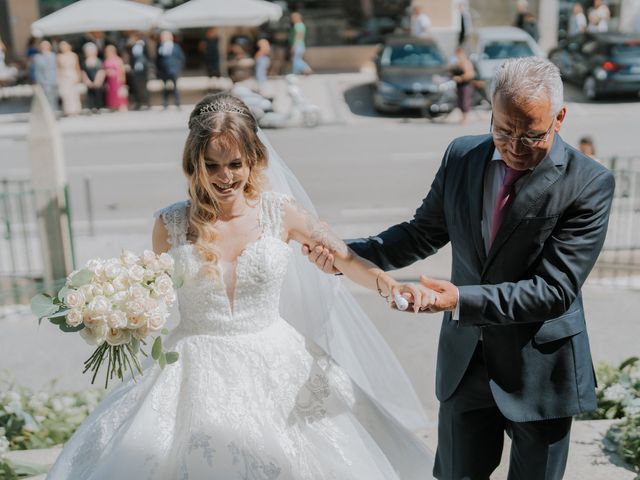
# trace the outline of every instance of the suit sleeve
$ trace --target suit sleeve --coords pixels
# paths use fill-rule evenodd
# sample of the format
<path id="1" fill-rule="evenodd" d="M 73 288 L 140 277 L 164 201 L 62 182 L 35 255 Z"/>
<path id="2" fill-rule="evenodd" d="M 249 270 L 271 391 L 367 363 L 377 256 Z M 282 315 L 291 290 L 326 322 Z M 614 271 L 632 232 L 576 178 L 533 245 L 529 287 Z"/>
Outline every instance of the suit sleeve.
<path id="1" fill-rule="evenodd" d="M 391 270 L 401 268 L 434 254 L 449 241 L 449 237 L 444 214 L 444 191 L 447 172 L 447 164 L 452 148 L 453 142 L 447 149 L 440 167 L 431 186 L 430 191 L 416 211 L 412 220 L 398 224 L 372 237 L 347 241 L 348 246 L 360 256 L 372 262 L 384 270 Z"/>
<path id="2" fill-rule="evenodd" d="M 596 177 L 584 187 L 579 196 L 563 214 L 553 232 L 544 245 L 541 261 L 531 277 L 517 282 L 509 282 L 493 285 L 459 286 L 460 324 L 482 326 L 538 322 L 558 317 L 566 312 L 579 295 L 580 290 L 596 261 L 605 239 L 615 184 L 613 175 L 607 170 Z"/>

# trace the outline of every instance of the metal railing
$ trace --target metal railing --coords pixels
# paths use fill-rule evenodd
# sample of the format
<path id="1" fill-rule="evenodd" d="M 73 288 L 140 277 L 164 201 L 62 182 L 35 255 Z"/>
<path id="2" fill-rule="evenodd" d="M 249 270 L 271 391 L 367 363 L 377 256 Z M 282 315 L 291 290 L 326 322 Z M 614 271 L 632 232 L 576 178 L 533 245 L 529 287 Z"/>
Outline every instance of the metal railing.
<path id="1" fill-rule="evenodd" d="M 52 281 L 46 281 L 44 247 L 38 228 L 39 215 L 37 210 L 38 200 L 43 196 L 50 197 L 53 192 L 33 189 L 28 180 L 10 180 L 2 179 L 0 183 L 0 305 L 25 304 L 35 294 L 43 291 L 54 292 L 64 284 L 65 278 L 59 278 Z M 62 193 L 64 200 L 55 214 L 67 217 L 73 259 L 73 237 L 71 229 L 71 217 L 68 187 L 65 186 Z"/>
<path id="2" fill-rule="evenodd" d="M 632 157 L 612 157 L 608 162 L 602 162 L 609 167 L 615 175 L 616 185 L 606 240 L 593 272 L 591 280 L 598 283 L 627 288 L 640 288 L 640 158 Z"/>

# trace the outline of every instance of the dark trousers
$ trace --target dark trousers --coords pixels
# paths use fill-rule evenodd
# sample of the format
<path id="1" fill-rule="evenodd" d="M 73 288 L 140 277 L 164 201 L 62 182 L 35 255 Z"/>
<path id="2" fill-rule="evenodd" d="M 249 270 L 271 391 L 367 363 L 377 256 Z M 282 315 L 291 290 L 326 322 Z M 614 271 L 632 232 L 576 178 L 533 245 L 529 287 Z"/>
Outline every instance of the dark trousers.
<path id="1" fill-rule="evenodd" d="M 132 95 L 134 103 L 136 108 L 140 108 L 142 106 L 150 106 L 149 92 L 147 86 L 148 76 L 146 72 L 134 72 L 132 76 Z"/>
<path id="2" fill-rule="evenodd" d="M 179 91 L 177 87 L 177 77 L 168 77 L 163 79 L 163 105 L 165 108 L 168 107 L 169 98 L 169 94 L 173 93 L 175 104 L 176 106 L 180 106 L 180 98 Z"/>
<path id="3" fill-rule="evenodd" d="M 497 407 L 490 390 L 488 377 L 480 343 L 475 351 L 467 371 L 456 391 L 450 398 L 440 404 L 438 434 L 438 445 L 433 475 L 440 480 L 487 480 L 500 463 L 505 430 L 512 440 L 508 480 L 561 480 L 565 470 L 570 440 L 571 417 L 531 422 L 513 422 L 504 417 Z"/>

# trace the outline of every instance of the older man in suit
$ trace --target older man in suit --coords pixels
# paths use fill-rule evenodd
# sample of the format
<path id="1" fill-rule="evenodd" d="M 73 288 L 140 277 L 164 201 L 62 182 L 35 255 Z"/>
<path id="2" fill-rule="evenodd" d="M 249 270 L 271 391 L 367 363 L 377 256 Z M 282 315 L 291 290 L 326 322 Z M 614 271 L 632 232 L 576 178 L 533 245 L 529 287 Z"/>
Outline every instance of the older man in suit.
<path id="1" fill-rule="evenodd" d="M 580 290 L 604 244 L 615 179 L 607 169 L 565 143 L 558 134 L 566 114 L 559 71 L 547 60 L 535 58 L 511 59 L 499 69 L 494 80 L 492 134 L 457 138 L 450 144 L 430 190 L 411 221 L 396 225 L 374 237 L 350 242 L 351 249 L 385 269 L 398 269 L 426 257 L 451 241 L 453 258 L 451 282 L 422 278 L 423 285 L 437 292 L 436 299 L 420 307 L 429 311 L 445 311 L 440 334 L 435 391 L 440 401 L 438 443 L 434 475 L 441 480 L 488 479 L 501 460 L 504 430 L 512 437 L 509 479 L 562 479 L 566 464 L 572 416 L 596 407 L 595 382 Z M 309 257 L 326 271 L 332 270 L 332 258 L 329 251 L 316 248 Z"/>

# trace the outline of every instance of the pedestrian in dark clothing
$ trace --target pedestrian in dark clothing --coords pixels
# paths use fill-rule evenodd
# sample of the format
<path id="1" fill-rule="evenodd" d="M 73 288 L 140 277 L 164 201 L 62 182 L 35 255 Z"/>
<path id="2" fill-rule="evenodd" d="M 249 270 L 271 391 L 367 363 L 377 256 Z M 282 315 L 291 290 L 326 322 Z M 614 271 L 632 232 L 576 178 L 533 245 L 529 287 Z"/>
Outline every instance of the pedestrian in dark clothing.
<path id="1" fill-rule="evenodd" d="M 220 77 L 220 62 L 219 41 L 219 37 L 217 28 L 213 27 L 207 30 L 206 35 L 200 46 L 202 52 L 208 77 Z"/>
<path id="2" fill-rule="evenodd" d="M 133 42 L 130 47 L 130 66 L 131 84 L 132 88 L 131 95 L 134 105 L 134 109 L 146 108 L 150 108 L 150 102 L 149 93 L 147 85 L 149 73 L 150 62 L 147 53 L 147 47 L 146 42 L 141 38 L 137 36 L 131 38 Z"/>
<path id="3" fill-rule="evenodd" d="M 169 94 L 173 93 L 175 105 L 180 108 L 180 98 L 177 83 L 179 77 L 184 67 L 185 61 L 185 57 L 181 47 L 174 42 L 173 34 L 169 31 L 162 31 L 160 37 L 160 45 L 158 46 L 157 61 L 157 70 L 158 76 L 163 82 L 163 105 L 165 109 L 168 108 Z"/>

